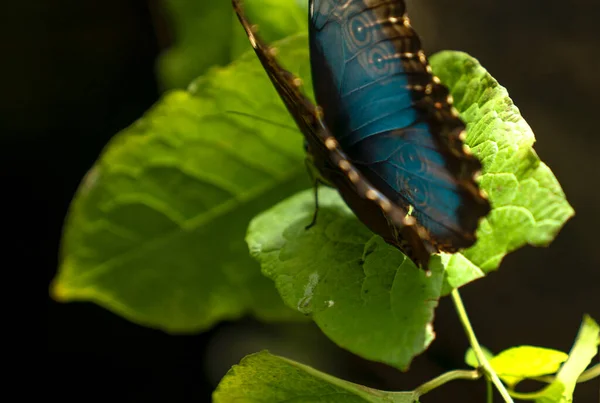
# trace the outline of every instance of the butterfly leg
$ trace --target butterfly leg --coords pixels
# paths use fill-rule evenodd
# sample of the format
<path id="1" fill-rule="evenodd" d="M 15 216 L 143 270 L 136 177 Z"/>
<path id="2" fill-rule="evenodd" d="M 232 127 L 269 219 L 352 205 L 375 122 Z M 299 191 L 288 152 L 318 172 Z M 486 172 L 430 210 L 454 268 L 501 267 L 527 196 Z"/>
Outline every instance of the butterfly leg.
<path id="1" fill-rule="evenodd" d="M 319 208 L 318 199 L 318 192 L 319 182 L 318 180 L 314 182 L 313 190 L 314 188 L 314 195 L 315 207 L 313 217 L 311 221 L 305 228 L 307 230 L 311 228 L 316 224 L 318 213 Z"/>
<path id="2" fill-rule="evenodd" d="M 317 176 L 315 175 L 314 168 L 309 158 L 305 158 L 305 164 L 313 186 L 315 206 L 313 217 L 311 221 L 305 228 L 307 230 L 311 228 L 316 224 L 318 213 L 319 208 L 318 197 L 318 190 L 320 182 Z"/>

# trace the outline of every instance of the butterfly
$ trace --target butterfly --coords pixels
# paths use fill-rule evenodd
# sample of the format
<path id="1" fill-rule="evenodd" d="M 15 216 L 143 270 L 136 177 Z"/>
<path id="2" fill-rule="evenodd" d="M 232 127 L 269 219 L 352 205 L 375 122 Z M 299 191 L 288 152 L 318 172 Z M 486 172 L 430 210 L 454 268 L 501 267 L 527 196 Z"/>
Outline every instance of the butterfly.
<path id="1" fill-rule="evenodd" d="M 464 144 L 467 129 L 452 105 L 453 101 L 449 91 L 434 74 L 422 49 L 420 39 L 410 23 L 403 0 L 309 0 L 309 35 L 311 68 L 317 107 L 301 91 L 301 80 L 282 67 L 275 58 L 276 50 L 264 43 L 256 33 L 257 29 L 246 18 L 239 0 L 233 0 L 233 6 L 260 61 L 278 93 L 304 136 L 308 159 L 318 173 L 314 180 L 316 188 L 320 182 L 335 187 L 348 206 L 367 227 L 404 253 L 418 266 L 428 270 L 431 255 L 440 251 L 452 253 L 473 245 L 476 240 L 475 234 L 479 221 L 490 212 L 490 204 L 476 182 L 483 165 Z"/>

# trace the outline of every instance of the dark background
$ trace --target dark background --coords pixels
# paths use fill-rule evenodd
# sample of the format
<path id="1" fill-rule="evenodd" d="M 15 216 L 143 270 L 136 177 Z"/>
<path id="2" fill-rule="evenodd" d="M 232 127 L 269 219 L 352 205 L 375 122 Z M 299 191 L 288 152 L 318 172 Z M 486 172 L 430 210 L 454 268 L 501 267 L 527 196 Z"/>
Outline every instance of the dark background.
<path id="1" fill-rule="evenodd" d="M 5 2 L 0 8 L 1 81 L 0 104 L 0 171 L 3 178 L 2 204 L 7 203 L 5 223 L 16 224 L 15 231 L 7 231 L 15 244 L 6 250 L 19 257 L 19 267 L 28 276 L 33 273 L 44 278 L 40 294 L 47 302 L 48 356 L 45 379 L 52 384 L 46 395 L 66 399 L 122 398 L 130 400 L 209 401 L 210 394 L 224 371 L 244 354 L 267 347 L 302 357 L 301 345 L 309 343 L 313 354 L 319 350 L 323 364 L 317 367 L 371 386 L 389 390 L 412 388 L 441 372 L 461 366 L 467 343 L 450 301 L 444 300 L 436 313 L 437 340 L 425 354 L 417 359 L 408 374 L 401 374 L 381 365 L 368 363 L 338 350 L 312 329 L 261 325 L 249 319 L 217 326 L 213 331 L 197 336 L 173 336 L 134 325 L 92 304 L 59 304 L 48 299 L 47 287 L 56 270 L 61 227 L 69 202 L 80 180 L 111 136 L 137 119 L 159 96 L 153 67 L 160 50 L 151 8 L 159 6 L 158 1 L 124 0 L 39 0 L 26 2 Z M 411 17 L 429 52 L 445 48 L 465 50 L 474 56 L 506 87 L 537 135 L 536 151 L 554 171 L 577 213 L 550 248 L 524 248 L 506 257 L 500 271 L 464 288 L 463 297 L 480 340 L 494 351 L 521 344 L 539 345 L 569 351 L 584 312 L 600 320 L 600 265 L 597 250 L 600 215 L 598 154 L 600 150 L 598 127 L 600 83 L 600 36 L 597 29 L 600 18 L 600 2 L 593 0 L 558 1 L 412 0 L 409 5 Z M 483 401 L 484 389 L 482 383 L 457 382 L 427 396 L 423 402 Z M 578 386 L 576 402 L 598 402 L 598 380 Z M 311 334 L 298 341 L 282 342 L 283 334 Z"/>

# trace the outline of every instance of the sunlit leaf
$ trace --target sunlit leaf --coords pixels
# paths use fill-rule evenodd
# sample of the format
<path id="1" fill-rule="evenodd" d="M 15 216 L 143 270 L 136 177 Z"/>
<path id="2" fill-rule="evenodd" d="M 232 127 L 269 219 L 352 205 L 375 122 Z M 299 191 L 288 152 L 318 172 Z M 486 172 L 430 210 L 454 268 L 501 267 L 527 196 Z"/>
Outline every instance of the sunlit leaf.
<path id="1" fill-rule="evenodd" d="M 552 349 L 530 346 L 518 346 L 503 351 L 489 360 L 491 366 L 504 382 L 513 387 L 519 382 L 527 378 L 532 378 L 550 374 L 557 372 L 561 365 L 569 357 L 566 353 Z"/>
<path id="2" fill-rule="evenodd" d="M 467 143 L 484 164 L 480 185 L 487 193 L 494 209 L 482 222 L 477 233 L 478 241 L 473 247 L 463 252 L 466 257 L 485 272 L 496 269 L 506 254 L 525 245 L 544 246 L 550 243 L 564 224 L 574 213 L 556 179 L 550 170 L 538 157 L 532 147 L 535 140 L 533 132 L 509 97 L 507 91 L 473 58 L 465 53 L 446 51 L 434 55 L 431 59 L 432 67 L 443 83 L 449 87 L 456 106 L 467 125 Z"/>

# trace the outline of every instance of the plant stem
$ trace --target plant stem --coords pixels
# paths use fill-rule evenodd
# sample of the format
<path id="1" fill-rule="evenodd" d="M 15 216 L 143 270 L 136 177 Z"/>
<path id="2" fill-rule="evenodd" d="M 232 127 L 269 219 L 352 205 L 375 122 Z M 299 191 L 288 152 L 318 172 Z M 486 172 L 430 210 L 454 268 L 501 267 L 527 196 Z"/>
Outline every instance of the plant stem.
<path id="1" fill-rule="evenodd" d="M 488 403 L 493 403 L 493 386 L 489 379 L 487 378 L 485 379 L 486 383 L 487 402 Z"/>
<path id="2" fill-rule="evenodd" d="M 524 400 L 535 400 L 544 397 L 545 393 L 545 389 L 532 393 L 522 393 L 514 391 L 510 391 L 511 396 L 517 399 Z"/>
<path id="3" fill-rule="evenodd" d="M 507 390 L 487 360 L 476 337 L 468 317 L 463 303 L 459 293 L 458 289 L 454 289 L 451 294 L 458 315 L 469 340 L 471 346 L 481 367 L 485 374 L 491 381 L 494 384 L 506 403 L 514 403 Z"/>
<path id="4" fill-rule="evenodd" d="M 581 383 L 586 382 L 600 376 L 600 364 L 596 364 L 581 374 L 577 380 L 577 383 Z M 551 383 L 556 380 L 556 376 L 541 376 L 537 377 L 530 378 L 533 380 L 546 383 Z"/>
<path id="5" fill-rule="evenodd" d="M 481 373 L 476 370 L 454 370 L 445 373 L 423 384 L 416 388 L 413 392 L 419 397 L 451 381 L 460 379 L 469 380 L 476 380 L 481 377 Z"/>
<path id="6" fill-rule="evenodd" d="M 546 388 L 545 388 L 536 392 L 528 393 L 521 393 L 511 390 L 509 392 L 512 397 L 523 400 L 534 400 L 538 398 L 543 397 L 545 392 Z M 577 381 L 577 383 L 585 382 L 600 376 L 600 364 L 597 364 L 580 375 Z M 540 377 L 543 382 L 551 383 L 556 379 L 553 377 L 546 377 L 549 379 L 544 379 Z M 532 378 L 532 379 L 537 380 L 541 379 Z"/>
<path id="7" fill-rule="evenodd" d="M 585 382 L 600 376 L 600 364 L 597 364 L 590 368 L 581 374 L 577 381 L 578 383 L 583 382 Z"/>

